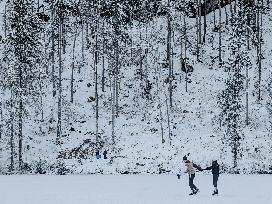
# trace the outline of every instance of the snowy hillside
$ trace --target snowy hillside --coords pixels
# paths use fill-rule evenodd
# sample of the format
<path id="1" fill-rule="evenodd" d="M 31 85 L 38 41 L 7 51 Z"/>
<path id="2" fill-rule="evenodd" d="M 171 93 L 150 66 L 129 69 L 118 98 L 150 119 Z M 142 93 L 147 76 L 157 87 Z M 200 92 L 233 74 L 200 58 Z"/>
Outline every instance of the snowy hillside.
<path id="1" fill-rule="evenodd" d="M 221 9 L 221 18 L 218 9 L 206 16 L 207 25 L 204 43 L 204 17 L 196 24 L 200 18 L 190 18 L 175 7 L 178 2 L 164 3 L 162 7 L 170 8 L 171 18 L 166 15 L 156 15 L 145 22 L 133 19 L 128 23 L 113 24 L 122 14 L 120 9 L 118 17 L 102 17 L 96 13 L 98 8 L 76 1 L 64 0 L 65 8 L 54 4 L 55 9 L 52 13 L 52 4 L 44 0 L 39 2 L 43 7 L 39 8 L 36 1 L 29 1 L 28 12 L 25 19 L 32 19 L 21 25 L 25 30 L 33 28 L 34 19 L 37 26 L 29 38 L 34 39 L 32 43 L 25 43 L 30 47 L 25 57 L 32 54 L 30 62 L 26 62 L 24 68 L 20 68 L 20 57 L 16 62 L 16 47 L 14 39 L 17 31 L 13 22 L 15 6 L 5 1 L 0 2 L 2 28 L 6 26 L 6 37 L 3 28 L 0 34 L 3 38 L 0 45 L 1 61 L 1 114 L 0 165 L 2 174 L 19 172 L 28 173 L 84 174 L 95 173 L 113 174 L 118 173 L 175 173 L 179 170 L 183 155 L 190 153 L 189 158 L 199 164 L 204 166 L 210 163 L 212 159 L 218 159 L 223 167 L 223 172 L 240 173 L 272 173 L 272 123 L 271 92 L 272 42 L 270 38 L 272 25 L 271 5 L 263 6 L 259 19 L 261 30 L 258 35 L 250 26 L 246 27 L 246 17 L 238 15 L 238 11 L 231 16 L 234 3 Z M 102 152 L 108 149 L 108 160 L 96 159 L 95 152 L 98 148 Z M 39 17 L 36 13 L 46 14 L 51 19 L 47 21 Z M 243 11 L 243 7 L 238 5 L 236 10 Z M 19 68 L 23 73 L 20 82 Z M 20 112 L 22 116 L 22 128 L 20 124 Z M 261 59 L 261 76 L 260 71 L 259 54 Z M 221 31 L 217 30 L 221 20 Z M 221 60 L 218 54 L 221 49 Z M 22 147 L 19 146 L 22 137 Z"/>

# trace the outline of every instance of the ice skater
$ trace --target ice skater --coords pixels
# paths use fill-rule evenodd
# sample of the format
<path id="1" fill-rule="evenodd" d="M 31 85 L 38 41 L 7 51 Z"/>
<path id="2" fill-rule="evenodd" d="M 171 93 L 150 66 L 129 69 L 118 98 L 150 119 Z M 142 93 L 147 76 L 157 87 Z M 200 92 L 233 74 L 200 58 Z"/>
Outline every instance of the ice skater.
<path id="1" fill-rule="evenodd" d="M 193 195 L 198 193 L 199 191 L 199 189 L 195 186 L 193 182 L 195 177 L 196 169 L 194 168 L 200 169 L 198 170 L 202 170 L 201 168 L 196 165 L 191 161 L 188 160 L 186 155 L 185 157 L 184 155 L 183 160 L 183 161 L 185 165 L 187 168 L 186 172 L 188 173 L 189 177 L 189 186 L 192 191 L 189 195 Z"/>
<path id="2" fill-rule="evenodd" d="M 217 161 L 218 160 L 213 160 L 212 163 L 212 165 L 202 170 L 212 170 L 213 177 L 213 181 L 214 191 L 212 195 L 218 195 L 218 191 L 217 184 L 219 176 L 220 171 L 220 167 Z"/>

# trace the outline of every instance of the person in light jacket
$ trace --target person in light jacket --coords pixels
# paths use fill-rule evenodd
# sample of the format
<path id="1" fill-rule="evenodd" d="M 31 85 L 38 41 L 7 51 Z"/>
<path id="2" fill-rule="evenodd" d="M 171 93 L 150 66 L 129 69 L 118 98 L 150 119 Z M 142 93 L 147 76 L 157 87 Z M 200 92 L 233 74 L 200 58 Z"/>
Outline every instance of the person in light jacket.
<path id="1" fill-rule="evenodd" d="M 186 172 L 188 173 L 189 177 L 189 186 L 192 191 L 189 195 L 193 195 L 198 193 L 199 191 L 199 189 L 195 186 L 193 181 L 194 181 L 196 170 L 196 168 L 201 171 L 203 170 L 198 166 L 196 165 L 191 161 L 187 159 L 187 156 L 184 156 L 183 159 L 183 161 L 187 169 Z"/>

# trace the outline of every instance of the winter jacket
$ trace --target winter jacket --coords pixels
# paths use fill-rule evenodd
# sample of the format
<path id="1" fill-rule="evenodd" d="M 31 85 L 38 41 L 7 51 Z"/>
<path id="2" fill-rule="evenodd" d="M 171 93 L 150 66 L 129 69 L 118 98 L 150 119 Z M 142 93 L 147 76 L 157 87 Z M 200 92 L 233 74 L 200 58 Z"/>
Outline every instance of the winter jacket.
<path id="1" fill-rule="evenodd" d="M 220 167 L 218 163 L 216 162 L 218 161 L 213 161 L 212 164 L 212 166 L 206 168 L 205 170 L 212 170 L 212 174 L 215 175 L 219 175 L 220 171 Z"/>
<path id="2" fill-rule="evenodd" d="M 188 160 L 185 162 L 185 166 L 187 167 L 187 173 L 190 175 L 195 174 L 196 171 L 195 170 L 193 162 L 192 162 Z"/>

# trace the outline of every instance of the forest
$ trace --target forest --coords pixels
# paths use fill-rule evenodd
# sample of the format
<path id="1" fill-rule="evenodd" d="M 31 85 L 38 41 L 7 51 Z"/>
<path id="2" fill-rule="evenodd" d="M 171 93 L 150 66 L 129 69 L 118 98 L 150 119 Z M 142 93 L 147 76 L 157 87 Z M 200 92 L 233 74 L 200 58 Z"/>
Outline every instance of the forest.
<path id="1" fill-rule="evenodd" d="M 17 0 L 0 0 L 0 142 L 0 174 L 107 174 L 148 173 L 152 174 L 175 173 L 181 164 L 182 157 L 187 154 L 198 164 L 206 166 L 214 157 L 221 162 L 224 172 L 239 174 L 248 173 L 257 174 L 272 173 L 272 43 L 271 38 L 272 16 L 270 0 Z M 108 151 L 108 159 L 96 159 L 95 153 Z"/>

